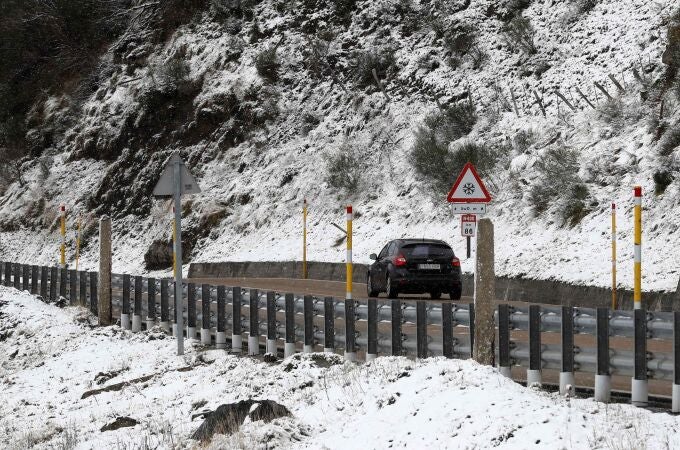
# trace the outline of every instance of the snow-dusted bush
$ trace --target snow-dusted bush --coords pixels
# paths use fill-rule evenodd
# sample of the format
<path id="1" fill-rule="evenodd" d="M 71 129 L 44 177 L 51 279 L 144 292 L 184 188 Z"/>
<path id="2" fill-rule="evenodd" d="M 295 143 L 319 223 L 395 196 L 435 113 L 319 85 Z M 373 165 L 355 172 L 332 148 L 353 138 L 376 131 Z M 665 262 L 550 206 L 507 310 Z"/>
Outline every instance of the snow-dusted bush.
<path id="1" fill-rule="evenodd" d="M 274 46 L 270 46 L 259 52 L 255 57 L 254 63 L 258 74 L 265 79 L 273 82 L 278 79 L 278 70 L 280 66 L 280 62 L 277 55 L 277 48 Z"/>
<path id="2" fill-rule="evenodd" d="M 325 156 L 326 162 L 326 180 L 329 185 L 337 191 L 341 191 L 350 196 L 356 194 L 360 186 L 362 179 L 362 162 L 355 146 L 344 142 L 336 152 Z"/>
<path id="3" fill-rule="evenodd" d="M 672 154 L 680 145 L 680 123 L 676 123 L 668 129 L 663 135 L 658 145 L 658 151 L 659 155 L 664 156 L 668 156 Z"/>
<path id="4" fill-rule="evenodd" d="M 375 70 L 378 78 L 382 80 L 388 77 L 390 70 L 393 66 L 395 61 L 394 52 L 392 49 L 383 47 L 376 47 L 363 51 L 357 51 L 353 53 L 352 57 L 353 77 L 358 86 L 365 87 L 376 84 L 373 75 L 373 70 Z"/>
<path id="5" fill-rule="evenodd" d="M 502 32 L 503 31 L 506 43 L 512 50 L 519 50 L 527 54 L 532 55 L 537 53 L 537 49 L 534 41 L 536 32 L 529 19 L 517 13 L 509 22 L 503 26 Z"/>
<path id="6" fill-rule="evenodd" d="M 330 42 L 319 38 L 310 39 L 307 40 L 307 45 L 302 50 L 303 62 L 307 71 L 313 76 L 318 78 L 325 74 L 329 69 L 328 58 L 330 47 Z"/>
<path id="7" fill-rule="evenodd" d="M 444 41 L 451 54 L 450 65 L 455 68 L 463 57 L 468 57 L 471 61 L 474 68 L 479 68 L 487 57 L 486 53 L 482 50 L 477 39 L 475 31 L 471 26 L 462 24 L 454 27 L 445 34 Z"/>
<path id="8" fill-rule="evenodd" d="M 654 173 L 653 178 L 655 185 L 655 194 L 660 195 L 664 193 L 667 187 L 671 184 L 674 179 L 674 173 L 668 170 L 661 170 Z"/>
<path id="9" fill-rule="evenodd" d="M 590 211 L 587 202 L 589 195 L 587 187 L 578 176 L 579 167 L 579 152 L 564 145 L 557 145 L 546 150 L 536 161 L 535 168 L 538 176 L 530 188 L 528 198 L 529 203 L 535 215 L 539 215 L 554 207 L 559 210 L 563 223 L 573 227 Z"/>

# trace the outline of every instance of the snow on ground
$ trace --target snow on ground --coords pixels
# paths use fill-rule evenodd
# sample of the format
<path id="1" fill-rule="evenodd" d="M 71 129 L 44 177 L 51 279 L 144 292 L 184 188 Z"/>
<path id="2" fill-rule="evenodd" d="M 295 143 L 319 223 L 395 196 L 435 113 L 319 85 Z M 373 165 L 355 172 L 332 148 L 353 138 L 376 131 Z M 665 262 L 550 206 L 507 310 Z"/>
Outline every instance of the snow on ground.
<path id="1" fill-rule="evenodd" d="M 4 448 L 126 449 L 167 448 L 192 448 L 200 445 L 189 438 L 203 420 L 191 416 L 223 404 L 248 399 L 270 399 L 285 405 L 293 415 L 267 423 L 246 421 L 239 432 L 231 436 L 217 435 L 207 448 L 364 448 L 528 448 L 567 449 L 678 448 L 680 444 L 680 418 L 623 405 L 603 405 L 590 400 L 562 398 L 556 394 L 525 388 L 498 374 L 496 370 L 465 360 L 429 359 L 417 362 L 405 358 L 383 357 L 361 366 L 318 354 L 293 357 L 278 363 L 266 363 L 254 358 L 233 356 L 189 343 L 185 356 L 175 356 L 175 341 L 156 330 L 135 334 L 115 327 L 91 327 L 84 310 L 45 304 L 31 295 L 0 286 L 0 381 L 3 394 L 0 406 L 0 446 Z M 120 391 L 105 392 L 81 400 L 84 392 L 149 375 L 149 380 L 131 383 Z M 121 416 L 128 416 L 140 422 L 135 427 L 103 432 L 99 429 Z M 114 375 L 99 386 L 94 380 L 101 372 Z"/>

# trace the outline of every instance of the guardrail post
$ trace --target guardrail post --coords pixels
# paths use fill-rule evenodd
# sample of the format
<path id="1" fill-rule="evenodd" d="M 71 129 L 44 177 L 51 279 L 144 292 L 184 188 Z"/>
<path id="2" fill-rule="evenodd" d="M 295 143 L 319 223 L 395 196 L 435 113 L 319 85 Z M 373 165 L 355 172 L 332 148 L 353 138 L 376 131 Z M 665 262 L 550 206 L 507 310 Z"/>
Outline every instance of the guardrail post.
<path id="1" fill-rule="evenodd" d="M 169 310 L 169 284 L 168 279 L 161 279 L 160 292 L 160 326 L 166 333 L 170 333 Z"/>
<path id="2" fill-rule="evenodd" d="M 59 294 L 60 298 L 66 298 L 67 290 L 68 279 L 67 278 L 67 269 L 65 268 L 60 268 L 59 271 Z"/>
<path id="3" fill-rule="evenodd" d="M 124 274 L 123 277 L 122 302 L 121 319 L 121 327 L 126 330 L 131 330 L 130 313 L 130 304 L 131 282 L 131 276 L 128 274 Z M 82 284 L 82 278 L 81 281 Z"/>
<path id="4" fill-rule="evenodd" d="M 78 273 L 74 270 L 69 270 L 69 302 L 71 306 L 77 305 L 78 278 L 77 277 Z"/>
<path id="5" fill-rule="evenodd" d="M 4 280 L 5 280 L 4 285 L 8 287 L 11 286 L 12 262 L 5 262 L 5 266 L 4 275 L 5 275 Z"/>
<path id="6" fill-rule="evenodd" d="M 53 266 L 50 270 L 50 300 L 52 301 L 56 301 L 57 299 L 57 294 L 58 272 L 58 268 Z"/>
<path id="7" fill-rule="evenodd" d="M 313 319 L 313 297 L 310 295 L 305 295 L 303 300 L 304 330 L 304 340 L 303 353 L 312 353 L 313 351 L 314 338 Z"/>
<path id="8" fill-rule="evenodd" d="M 4 285 L 4 281 L 3 283 L 4 278 L 3 276 L 4 274 L 5 262 L 1 260 L 0 261 L 0 285 Z"/>
<path id="9" fill-rule="evenodd" d="M 21 290 L 21 264 L 15 262 L 14 267 L 14 288 L 18 290 Z"/>
<path id="10" fill-rule="evenodd" d="M 239 354 L 242 352 L 242 327 L 241 318 L 242 314 L 241 310 L 242 298 L 242 292 L 241 287 L 233 287 L 232 312 L 232 352 Z"/>
<path id="11" fill-rule="evenodd" d="M 22 265 L 22 290 L 27 291 L 29 291 L 29 265 Z"/>
<path id="12" fill-rule="evenodd" d="M 197 336 L 196 331 L 196 289 L 194 283 L 188 283 L 188 300 L 187 323 L 187 338 L 191 339 L 196 340 Z"/>
<path id="13" fill-rule="evenodd" d="M 498 355 L 498 367 L 501 374 L 511 379 L 510 350 L 509 314 L 509 304 L 498 304 L 498 334 L 499 338 Z"/>
<path id="14" fill-rule="evenodd" d="M 574 361 L 574 308 L 570 306 L 563 306 L 561 309 L 561 369 L 559 377 L 559 391 L 561 395 L 569 394 L 574 396 L 575 392 Z"/>
<path id="15" fill-rule="evenodd" d="M 216 340 L 216 349 L 227 349 L 226 340 L 226 287 L 222 285 L 217 287 L 217 317 Z"/>
<path id="16" fill-rule="evenodd" d="M 142 319 L 141 320 L 142 308 L 143 282 L 142 276 L 134 276 L 134 301 L 132 323 L 132 332 L 140 332 Z"/>
<path id="17" fill-rule="evenodd" d="M 172 307 L 172 321 L 173 319 L 172 328 L 172 335 L 177 338 L 178 338 L 179 333 L 183 333 L 183 325 L 181 328 L 178 323 L 178 313 L 183 314 L 183 308 L 178 308 L 176 296 L 177 296 L 177 283 L 172 279 L 172 286 L 171 290 L 172 296 L 172 300 L 170 304 Z M 178 291 L 183 292 L 182 287 Z"/>
<path id="18" fill-rule="evenodd" d="M 527 386 L 542 384 L 541 375 L 541 344 L 540 321 L 540 305 L 529 305 L 529 368 L 527 371 Z"/>
<path id="19" fill-rule="evenodd" d="M 32 266 L 31 267 L 31 286 L 30 290 L 33 295 L 37 295 L 38 293 L 39 268 L 39 267 L 34 265 Z"/>
<path id="20" fill-rule="evenodd" d="M 402 315 L 401 302 L 398 300 L 391 300 L 391 316 L 392 351 L 392 356 L 402 356 Z"/>
<path id="21" fill-rule="evenodd" d="M 41 266 L 40 271 L 41 272 L 40 279 L 40 294 L 43 299 L 47 299 L 48 291 L 48 268 L 45 266 Z M 84 303 L 83 306 L 85 305 Z"/>
<path id="22" fill-rule="evenodd" d="M 259 355 L 259 291 L 256 289 L 251 289 L 249 293 L 249 326 L 248 349 L 248 355 Z"/>
<path id="23" fill-rule="evenodd" d="M 680 312 L 676 311 L 673 314 L 673 343 L 674 367 L 672 393 L 672 412 L 676 413 L 680 412 Z"/>
<path id="24" fill-rule="evenodd" d="M 416 301 L 416 336 L 417 358 L 422 359 L 426 358 L 428 353 L 427 346 L 427 313 L 425 301 Z"/>
<path id="25" fill-rule="evenodd" d="M 288 292 L 285 296 L 285 335 L 284 354 L 284 358 L 287 358 L 295 353 L 295 322 L 294 318 L 295 314 L 294 307 L 294 294 Z"/>
<path id="26" fill-rule="evenodd" d="M 442 324 L 442 340 L 443 356 L 447 358 L 453 358 L 453 319 L 452 315 L 453 311 L 452 304 L 447 302 L 441 304 Z"/>
<path id="27" fill-rule="evenodd" d="M 152 329 L 154 325 L 156 320 L 156 282 L 155 278 L 147 278 L 147 307 L 146 328 L 147 330 Z"/>
<path id="28" fill-rule="evenodd" d="M 351 298 L 346 298 L 344 303 L 345 311 L 345 348 L 344 359 L 348 361 L 356 361 L 355 324 L 356 315 L 355 314 L 355 301 Z"/>
<path id="29" fill-rule="evenodd" d="M 335 318 L 334 299 L 331 297 L 324 297 L 324 353 L 334 353 L 335 345 Z"/>
<path id="30" fill-rule="evenodd" d="M 276 314 L 277 310 L 276 303 L 276 296 L 274 292 L 268 291 L 266 295 L 267 332 L 266 352 L 275 356 L 277 355 L 277 347 L 276 342 L 277 338 L 276 321 Z"/>
<path id="31" fill-rule="evenodd" d="M 469 333 L 470 351 L 469 356 L 472 360 L 473 357 L 475 341 L 475 307 L 474 303 L 468 303 L 469 321 Z"/>
<path id="32" fill-rule="evenodd" d="M 90 310 L 93 315 L 98 316 L 98 278 L 96 273 L 90 273 L 89 279 L 90 283 Z"/>
<path id="33" fill-rule="evenodd" d="M 211 329 L 210 306 L 210 285 L 206 284 L 202 284 L 201 289 L 201 304 L 202 316 L 201 320 L 202 324 L 201 331 L 201 343 L 204 345 L 211 345 Z"/>
<path id="34" fill-rule="evenodd" d="M 633 405 L 640 406 L 647 406 L 648 402 L 647 358 L 646 345 L 646 335 L 647 331 L 646 322 L 646 309 L 642 307 L 634 310 L 634 324 L 635 328 L 634 335 L 634 376 L 632 380 L 631 399 Z"/>
<path id="35" fill-rule="evenodd" d="M 609 369 L 609 312 L 607 308 L 597 308 L 596 317 L 597 353 L 597 366 L 595 380 L 595 386 L 594 397 L 596 401 L 609 402 L 611 398 L 611 383 Z"/>
<path id="36" fill-rule="evenodd" d="M 78 304 L 82 307 L 87 307 L 87 281 L 88 271 L 79 271 L 79 299 Z M 41 290 L 45 288 L 45 284 L 44 281 L 46 277 L 46 268 L 42 267 L 41 286 Z"/>
<path id="37" fill-rule="evenodd" d="M 378 324 L 377 303 L 376 299 L 372 298 L 367 300 L 368 313 L 367 330 L 367 346 L 366 361 L 374 360 L 377 356 L 377 344 Z"/>

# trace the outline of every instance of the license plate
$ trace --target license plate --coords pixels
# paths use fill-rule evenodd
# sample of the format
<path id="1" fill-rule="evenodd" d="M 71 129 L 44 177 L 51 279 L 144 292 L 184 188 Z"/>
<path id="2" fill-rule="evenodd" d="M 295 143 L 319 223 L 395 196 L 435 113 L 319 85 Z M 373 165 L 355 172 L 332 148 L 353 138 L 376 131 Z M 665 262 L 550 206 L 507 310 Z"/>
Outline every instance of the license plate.
<path id="1" fill-rule="evenodd" d="M 440 270 L 440 264 L 419 264 L 418 267 L 421 270 Z"/>

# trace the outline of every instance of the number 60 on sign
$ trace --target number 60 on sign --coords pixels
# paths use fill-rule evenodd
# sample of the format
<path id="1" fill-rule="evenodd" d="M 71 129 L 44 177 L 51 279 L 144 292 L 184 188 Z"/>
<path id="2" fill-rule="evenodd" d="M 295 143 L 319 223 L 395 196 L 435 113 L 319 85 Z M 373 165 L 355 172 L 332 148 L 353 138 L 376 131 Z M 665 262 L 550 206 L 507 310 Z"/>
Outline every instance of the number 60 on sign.
<path id="1" fill-rule="evenodd" d="M 464 237 L 474 237 L 476 233 L 476 215 L 472 214 L 465 214 L 461 216 L 461 235 Z"/>

